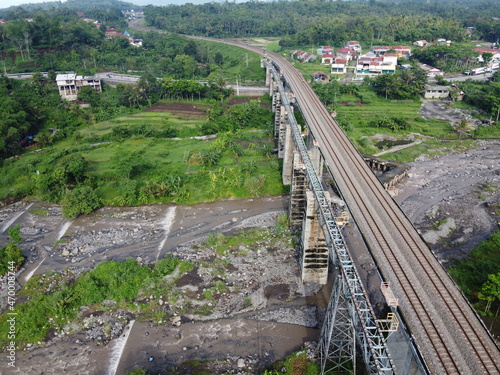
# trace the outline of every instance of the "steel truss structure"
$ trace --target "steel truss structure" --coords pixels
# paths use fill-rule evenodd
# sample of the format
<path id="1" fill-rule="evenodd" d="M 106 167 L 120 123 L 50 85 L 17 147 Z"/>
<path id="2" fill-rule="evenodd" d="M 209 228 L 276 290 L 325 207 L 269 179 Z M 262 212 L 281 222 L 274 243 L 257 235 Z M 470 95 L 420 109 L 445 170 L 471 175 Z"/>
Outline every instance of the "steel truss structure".
<path id="1" fill-rule="evenodd" d="M 357 344 L 360 349 L 369 374 L 396 374 L 395 366 L 387 348 L 386 342 L 377 325 L 377 320 L 368 298 L 347 248 L 329 201 L 326 197 L 320 180 L 311 161 L 307 148 L 301 136 L 300 127 L 297 123 L 290 106 L 290 102 L 281 81 L 280 76 L 271 62 L 264 59 L 264 64 L 272 75 L 280 95 L 281 103 L 285 108 L 288 123 L 291 127 L 294 144 L 307 170 L 307 181 L 309 189 L 314 192 L 318 217 L 325 236 L 330 258 L 339 271 L 338 277 L 334 286 L 322 330 L 318 350 L 321 362 L 322 374 L 331 370 L 349 370 L 348 366 L 355 365 L 355 349 Z"/>

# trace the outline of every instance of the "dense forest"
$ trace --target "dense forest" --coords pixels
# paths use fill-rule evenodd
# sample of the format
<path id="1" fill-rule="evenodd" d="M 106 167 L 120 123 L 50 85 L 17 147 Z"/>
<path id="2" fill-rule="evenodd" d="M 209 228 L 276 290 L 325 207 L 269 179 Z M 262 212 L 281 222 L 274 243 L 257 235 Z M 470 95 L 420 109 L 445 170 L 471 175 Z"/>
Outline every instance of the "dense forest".
<path id="1" fill-rule="evenodd" d="M 162 7 L 146 6 L 143 11 L 149 25 L 176 33 L 217 37 L 282 36 L 282 46 L 317 44 L 329 44 L 340 47 L 348 40 L 357 40 L 366 45 L 373 43 L 395 43 L 415 41 L 420 39 L 433 40 L 438 37 L 449 39 L 458 42 L 469 39 L 465 27 L 475 27 L 475 37 L 493 42 L 500 38 L 500 23 L 492 19 L 491 15 L 500 14 L 500 5 L 496 3 L 480 3 L 472 8 L 471 2 L 449 6 L 434 2 L 430 4 L 423 2 L 405 2 L 404 8 L 391 2 L 330 2 L 314 0 L 301 1 L 250 2 L 240 3 L 210 3 L 194 6 L 193 4 L 173 5 Z"/>
<path id="2" fill-rule="evenodd" d="M 144 48 L 133 47 L 125 37 L 106 39 L 103 30 L 90 23 L 57 10 L 54 15 L 42 10 L 32 22 L 17 20 L 0 25 L 0 53 L 3 72 L 49 72 L 48 77 L 38 73 L 29 81 L 10 80 L 4 76 L 0 78 L 0 159 L 18 154 L 28 141 L 27 137 L 38 135 L 38 141 L 44 143 L 47 138 L 54 142 L 66 137 L 84 123 L 101 121 L 127 113 L 141 106 L 150 105 L 161 99 L 171 99 L 202 98 L 219 100 L 228 96 L 231 91 L 224 89 L 227 79 L 231 77 L 231 69 L 239 70 L 243 60 L 234 47 L 197 42 L 172 34 L 164 35 L 152 32 L 138 35 L 144 38 Z M 91 109 L 84 111 L 61 100 L 55 84 L 55 71 L 73 71 L 79 74 L 93 74 L 102 70 L 123 72 L 132 71 L 143 76 L 136 85 L 121 85 L 116 88 L 106 87 L 100 96 L 93 90 L 81 90 L 80 99 L 92 104 Z M 257 60 L 251 64 L 240 68 L 246 79 L 259 78 L 262 73 Z M 49 135 L 48 127 L 60 129 L 56 135 Z M 156 77 L 169 77 L 162 81 L 157 81 Z M 194 79 L 202 79 L 207 83 L 201 84 Z"/>
<path id="3" fill-rule="evenodd" d="M 34 18 L 39 11 L 64 12 L 69 14 L 75 12 L 84 12 L 90 17 L 88 14 L 97 10 L 105 12 L 109 10 L 113 13 L 115 9 L 120 10 L 140 9 L 140 7 L 131 3 L 115 0 L 88 0 L 83 2 L 76 0 L 67 0 L 63 2 L 59 1 L 49 1 L 41 3 L 30 3 L 29 0 L 26 0 L 26 4 L 19 6 L 13 6 L 8 8 L 0 9 L 0 18 L 7 20 L 12 20 L 22 18 Z"/>

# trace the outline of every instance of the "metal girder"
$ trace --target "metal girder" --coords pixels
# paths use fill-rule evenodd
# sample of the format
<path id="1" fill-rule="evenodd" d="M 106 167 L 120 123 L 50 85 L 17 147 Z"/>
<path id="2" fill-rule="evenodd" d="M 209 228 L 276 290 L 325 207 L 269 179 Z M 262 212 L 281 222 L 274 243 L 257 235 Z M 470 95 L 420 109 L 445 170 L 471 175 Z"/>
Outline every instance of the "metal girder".
<path id="1" fill-rule="evenodd" d="M 355 348 L 355 343 L 344 344 L 345 338 L 332 337 L 336 323 L 344 325 L 345 312 L 349 312 L 350 324 L 356 333 L 356 337 L 360 347 L 369 374 L 396 374 L 396 369 L 387 347 L 384 337 L 377 327 L 377 320 L 368 298 L 349 253 L 334 214 L 326 197 L 320 180 L 317 175 L 304 142 L 298 125 L 291 109 L 289 100 L 279 76 L 271 62 L 264 61 L 265 65 L 269 68 L 279 92 L 282 104 L 285 108 L 287 118 L 292 130 L 292 135 L 296 149 L 300 154 L 302 161 L 306 168 L 308 185 L 313 192 L 317 203 L 316 208 L 320 222 L 324 231 L 330 257 L 333 263 L 339 265 L 339 290 L 333 301 L 333 306 L 329 306 L 325 320 L 319 345 L 322 359 L 322 372 L 326 367 L 326 361 L 337 360 L 338 352 L 331 350 L 330 344 L 335 342 L 342 343 L 338 350 L 342 353 L 349 347 Z"/>

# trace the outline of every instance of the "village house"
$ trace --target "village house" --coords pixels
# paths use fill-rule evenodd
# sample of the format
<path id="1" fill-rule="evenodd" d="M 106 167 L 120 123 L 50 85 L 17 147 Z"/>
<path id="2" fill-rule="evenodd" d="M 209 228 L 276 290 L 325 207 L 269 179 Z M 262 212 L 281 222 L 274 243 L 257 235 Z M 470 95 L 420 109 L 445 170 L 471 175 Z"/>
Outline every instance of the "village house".
<path id="1" fill-rule="evenodd" d="M 452 44 L 451 40 L 447 40 L 443 38 L 439 38 L 436 40 L 436 44 L 439 45 L 445 45 L 450 46 Z"/>
<path id="2" fill-rule="evenodd" d="M 342 74 L 346 73 L 346 69 L 348 61 L 345 59 L 337 57 L 332 64 L 331 69 L 331 73 L 334 74 Z"/>
<path id="3" fill-rule="evenodd" d="M 441 70 L 431 66 L 427 64 L 422 64 L 424 63 L 420 64 L 421 69 L 423 69 L 426 73 L 428 77 L 443 76 L 444 74 L 445 73 Z"/>
<path id="4" fill-rule="evenodd" d="M 319 55 L 328 54 L 333 54 L 333 47 L 331 46 L 323 46 L 317 50 L 317 54 Z"/>
<path id="5" fill-rule="evenodd" d="M 424 97 L 429 99 L 442 98 L 448 98 L 450 94 L 450 88 L 447 86 L 438 86 L 427 85 L 423 86 L 425 87 Z"/>
<path id="6" fill-rule="evenodd" d="M 334 58 L 333 54 L 323 54 L 322 57 L 322 64 L 328 65 L 332 64 Z"/>
<path id="7" fill-rule="evenodd" d="M 316 59 L 316 55 L 308 53 L 304 51 L 300 51 L 294 50 L 292 52 L 291 50 L 290 56 L 292 59 L 295 58 L 302 62 L 308 62 L 312 61 Z"/>
<path id="8" fill-rule="evenodd" d="M 358 53 L 360 53 L 362 50 L 361 45 L 356 41 L 348 41 L 345 45 L 346 48 L 349 48 L 353 50 Z"/>
<path id="9" fill-rule="evenodd" d="M 418 40 L 413 43 L 414 46 L 423 47 L 429 45 L 429 43 L 425 40 Z"/>
<path id="10" fill-rule="evenodd" d="M 107 39 L 110 39 L 119 36 L 124 36 L 124 34 L 117 31 L 116 29 L 107 27 L 106 32 L 105 30 L 105 35 Z"/>
<path id="11" fill-rule="evenodd" d="M 336 57 L 347 60 L 348 61 L 352 60 L 356 55 L 356 53 L 354 50 L 345 47 L 340 49 L 336 51 Z"/>
<path id="12" fill-rule="evenodd" d="M 373 76 L 381 74 L 394 74 L 396 70 L 397 62 L 397 55 L 388 53 L 382 56 L 377 56 L 373 53 L 369 53 L 362 55 L 358 58 L 355 71 L 357 75 Z"/>
<path id="13" fill-rule="evenodd" d="M 75 74 L 71 73 L 69 74 L 58 74 L 56 77 L 56 81 L 59 91 L 60 96 L 64 100 L 73 101 L 77 100 L 78 93 L 81 88 L 85 86 L 90 86 L 94 88 L 98 93 L 102 92 L 101 82 L 100 79 L 93 76 L 78 76 Z"/>
<path id="14" fill-rule="evenodd" d="M 392 50 L 397 54 L 398 58 L 409 58 L 411 55 L 411 47 L 407 46 L 373 46 L 370 50 L 376 54 L 376 55 L 381 56 L 385 55 L 388 51 Z"/>

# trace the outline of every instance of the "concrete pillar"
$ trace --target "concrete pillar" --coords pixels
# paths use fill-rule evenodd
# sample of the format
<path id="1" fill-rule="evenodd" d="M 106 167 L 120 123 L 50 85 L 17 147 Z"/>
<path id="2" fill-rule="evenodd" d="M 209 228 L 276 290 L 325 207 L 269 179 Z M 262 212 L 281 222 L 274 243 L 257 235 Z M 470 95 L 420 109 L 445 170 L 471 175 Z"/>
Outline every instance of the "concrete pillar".
<path id="1" fill-rule="evenodd" d="M 284 109 L 282 105 L 281 104 L 281 98 L 279 93 L 275 93 L 272 98 L 273 98 L 273 111 L 275 114 L 274 133 L 274 137 L 278 137 L 280 129 L 280 124 L 284 113 Z"/>
<path id="2" fill-rule="evenodd" d="M 316 172 L 319 178 L 321 179 L 323 174 L 323 157 L 322 157 L 318 143 L 315 139 L 313 139 L 310 146 L 309 151 L 310 158 Z"/>
<path id="3" fill-rule="evenodd" d="M 290 225 L 294 227 L 302 227 L 305 212 L 307 184 L 306 172 L 306 168 L 302 161 L 298 152 L 294 152 L 293 159 L 293 171 L 290 189 L 289 210 Z"/>
<path id="4" fill-rule="evenodd" d="M 277 85 L 275 81 L 274 81 L 271 76 L 270 80 L 269 89 L 269 95 L 272 96 L 277 90 Z"/>
<path id="5" fill-rule="evenodd" d="M 283 157 L 283 162 L 282 181 L 284 185 L 290 185 L 292 176 L 293 156 L 295 149 L 295 145 L 293 141 L 291 126 L 290 124 L 286 123 L 285 132 L 285 137 Z"/>
<path id="6" fill-rule="evenodd" d="M 328 274 L 328 260 L 329 254 L 325 239 L 324 233 L 316 212 L 316 203 L 313 191 L 306 191 L 306 210 L 302 230 L 302 254 L 301 261 L 302 279 L 303 283 L 317 283 L 323 285 L 327 284 Z"/>
<path id="7" fill-rule="evenodd" d="M 266 66 L 266 86 L 270 87 L 272 82 L 272 79 L 271 72 L 270 68 Z"/>
<path id="8" fill-rule="evenodd" d="M 277 122 L 275 125 L 275 132 L 278 139 L 278 158 L 284 158 L 285 154 L 285 149 L 287 140 L 286 137 L 287 128 L 289 128 L 287 116 L 285 109 L 285 107 L 281 106 L 279 112 L 279 118 L 276 118 Z"/>

